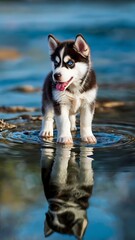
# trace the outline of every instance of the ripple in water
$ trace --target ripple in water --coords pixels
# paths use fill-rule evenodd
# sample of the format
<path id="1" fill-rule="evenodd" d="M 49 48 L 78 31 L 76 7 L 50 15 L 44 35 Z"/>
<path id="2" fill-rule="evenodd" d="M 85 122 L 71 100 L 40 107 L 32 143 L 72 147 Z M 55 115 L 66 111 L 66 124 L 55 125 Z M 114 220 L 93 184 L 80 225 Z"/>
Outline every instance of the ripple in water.
<path id="1" fill-rule="evenodd" d="M 81 145 L 89 146 L 93 146 L 94 148 L 115 147 L 119 147 L 124 145 L 128 146 L 135 142 L 135 130 L 134 126 L 123 125 L 117 124 L 110 124 L 106 125 L 102 124 L 96 124 L 94 127 L 94 133 L 97 139 L 97 143 L 96 145 L 92 145 L 81 142 L 80 138 L 80 134 L 79 127 L 76 133 L 73 133 L 74 145 L 76 147 Z M 5 131 L 1 132 L 0 137 L 1 141 L 6 140 L 10 142 L 19 143 L 40 144 L 44 143 L 47 146 L 53 146 L 56 142 L 56 130 L 54 130 L 54 138 L 49 140 L 44 141 L 38 137 L 39 131 L 34 131 L 30 130 L 32 131 L 12 131 L 14 132 Z"/>

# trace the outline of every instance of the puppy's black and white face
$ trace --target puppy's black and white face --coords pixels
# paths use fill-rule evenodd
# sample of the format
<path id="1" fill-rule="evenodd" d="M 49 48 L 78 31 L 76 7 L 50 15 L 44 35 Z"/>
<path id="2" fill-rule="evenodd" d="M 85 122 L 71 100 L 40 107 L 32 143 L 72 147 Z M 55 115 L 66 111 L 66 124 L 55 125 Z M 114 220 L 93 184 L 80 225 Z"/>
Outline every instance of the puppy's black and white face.
<path id="1" fill-rule="evenodd" d="M 61 205 L 59 208 L 59 210 L 56 210 L 58 208 L 56 204 L 55 203 L 55 211 L 48 211 L 46 214 L 46 218 L 44 227 L 45 235 L 46 237 L 53 233 L 54 232 L 58 232 L 62 233 L 71 234 L 75 235 L 78 239 L 81 239 L 86 229 L 88 221 L 87 223 L 86 213 L 85 210 L 79 209 L 79 205 L 77 209 L 74 207 L 70 207 L 67 209 L 62 209 Z"/>
<path id="2" fill-rule="evenodd" d="M 89 47 L 86 42 L 82 36 L 83 35 L 77 35 L 75 41 L 71 41 L 59 42 L 53 35 L 49 35 L 48 38 L 49 45 L 51 57 L 52 65 L 53 76 L 53 80 L 56 84 L 56 89 L 62 91 L 64 91 L 69 85 L 78 86 L 85 78 L 87 74 L 91 67 L 90 55 L 90 51 Z"/>

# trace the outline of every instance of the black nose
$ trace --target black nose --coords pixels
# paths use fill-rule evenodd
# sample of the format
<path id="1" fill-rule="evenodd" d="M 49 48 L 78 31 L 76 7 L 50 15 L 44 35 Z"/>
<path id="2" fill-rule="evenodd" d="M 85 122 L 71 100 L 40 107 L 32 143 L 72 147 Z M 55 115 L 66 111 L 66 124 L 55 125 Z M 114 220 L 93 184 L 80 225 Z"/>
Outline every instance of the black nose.
<path id="1" fill-rule="evenodd" d="M 55 73 L 54 76 L 55 80 L 59 81 L 61 77 L 61 73 Z"/>

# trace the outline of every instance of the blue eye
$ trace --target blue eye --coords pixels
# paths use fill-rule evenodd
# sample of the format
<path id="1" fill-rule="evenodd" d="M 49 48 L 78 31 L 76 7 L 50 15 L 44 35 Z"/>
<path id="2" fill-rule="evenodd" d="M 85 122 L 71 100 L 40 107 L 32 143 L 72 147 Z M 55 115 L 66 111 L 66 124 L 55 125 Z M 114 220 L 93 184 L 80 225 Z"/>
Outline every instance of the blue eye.
<path id="1" fill-rule="evenodd" d="M 70 60 L 67 62 L 68 67 L 69 66 L 70 67 L 74 67 L 74 61 Z"/>

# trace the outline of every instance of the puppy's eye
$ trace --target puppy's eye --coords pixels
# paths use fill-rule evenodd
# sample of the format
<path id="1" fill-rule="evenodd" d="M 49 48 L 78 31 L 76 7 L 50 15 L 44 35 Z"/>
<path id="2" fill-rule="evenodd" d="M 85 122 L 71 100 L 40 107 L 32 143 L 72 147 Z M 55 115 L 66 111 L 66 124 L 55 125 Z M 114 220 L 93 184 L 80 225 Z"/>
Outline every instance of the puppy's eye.
<path id="1" fill-rule="evenodd" d="M 69 60 L 67 63 L 68 66 L 72 68 L 73 66 L 74 68 L 75 63 L 73 62 L 75 61 Z"/>

